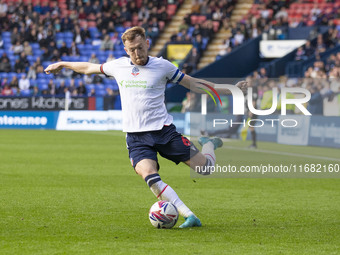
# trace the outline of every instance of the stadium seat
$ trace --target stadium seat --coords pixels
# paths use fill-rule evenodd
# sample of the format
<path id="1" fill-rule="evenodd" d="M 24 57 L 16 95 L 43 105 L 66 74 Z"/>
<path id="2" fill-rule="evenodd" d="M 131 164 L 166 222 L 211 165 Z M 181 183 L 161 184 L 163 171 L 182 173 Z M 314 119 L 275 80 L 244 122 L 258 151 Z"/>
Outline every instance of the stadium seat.
<path id="1" fill-rule="evenodd" d="M 93 84 L 86 84 L 85 86 L 88 92 L 89 92 L 93 89 L 95 89 L 95 85 Z"/>
<path id="2" fill-rule="evenodd" d="M 96 92 L 98 90 L 105 90 L 105 86 L 102 84 L 96 84 L 95 87 Z"/>
<path id="3" fill-rule="evenodd" d="M 114 108 L 116 110 L 121 110 L 121 99 L 119 94 L 116 98 Z"/>
<path id="4" fill-rule="evenodd" d="M 72 39 L 73 41 L 73 36 L 74 36 L 72 32 L 65 32 L 64 35 L 65 39 Z"/>
<path id="5" fill-rule="evenodd" d="M 40 91 L 47 90 L 48 90 L 48 84 L 46 83 L 38 83 L 38 87 Z"/>
<path id="6" fill-rule="evenodd" d="M 39 57 L 43 54 L 43 51 L 40 49 L 32 49 L 33 53 L 34 56 Z"/>
<path id="7" fill-rule="evenodd" d="M 125 28 L 121 26 L 117 26 L 116 29 L 117 32 L 121 34 L 122 33 L 124 33 L 125 29 Z"/>
<path id="8" fill-rule="evenodd" d="M 32 51 L 34 49 L 40 49 L 40 47 L 39 43 L 31 43 L 30 46 L 32 47 Z"/>
<path id="9" fill-rule="evenodd" d="M 11 36 L 11 32 L 7 31 L 3 31 L 2 33 L 2 37 L 5 38 L 10 38 Z"/>
<path id="10" fill-rule="evenodd" d="M 31 95 L 31 94 L 30 90 L 21 90 L 20 93 L 20 95 L 26 97 Z"/>
<path id="11" fill-rule="evenodd" d="M 106 90 L 105 89 L 101 90 L 103 89 L 96 89 L 96 96 L 105 96 L 106 94 Z"/>
<path id="12" fill-rule="evenodd" d="M 0 74 L 0 79 L 8 78 L 8 73 L 2 72 Z"/>

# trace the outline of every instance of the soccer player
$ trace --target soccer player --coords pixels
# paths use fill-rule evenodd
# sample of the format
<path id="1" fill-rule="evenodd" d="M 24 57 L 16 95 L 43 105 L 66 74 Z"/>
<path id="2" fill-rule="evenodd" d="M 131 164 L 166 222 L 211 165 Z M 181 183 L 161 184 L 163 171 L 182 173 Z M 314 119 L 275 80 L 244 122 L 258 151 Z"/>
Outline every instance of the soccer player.
<path id="1" fill-rule="evenodd" d="M 58 62 L 50 65 L 44 70 L 47 74 L 60 72 L 65 67 L 78 73 L 87 74 L 103 74 L 109 77 L 115 77 L 119 85 L 123 115 L 123 131 L 127 133 L 126 140 L 131 163 L 137 174 L 141 176 L 158 199 L 172 202 L 178 209 L 180 215 L 184 216 L 185 221 L 179 228 L 196 227 L 201 226 L 201 222 L 195 215 L 180 199 L 174 190 L 168 185 L 162 181 L 158 173 L 159 167 L 157 156 L 157 151 L 161 156 L 178 164 L 183 162 L 194 169 L 198 166 L 214 166 L 216 159 L 214 150 L 222 145 L 221 139 L 217 138 L 200 137 L 199 142 L 202 146 L 202 153 L 186 138 L 177 132 L 175 127 L 172 123 L 173 119 L 167 112 L 164 102 L 165 85 L 169 82 L 177 83 L 195 92 L 202 93 L 198 81 L 214 86 L 214 84 L 185 75 L 176 67 L 165 59 L 148 56 L 149 42 L 146 38 L 144 29 L 140 27 L 133 27 L 124 32 L 122 39 L 128 57 L 123 57 L 100 65 L 86 62 Z M 246 82 L 240 82 L 236 85 L 242 89 L 246 86 Z M 229 93 L 222 90 L 224 94 Z"/>

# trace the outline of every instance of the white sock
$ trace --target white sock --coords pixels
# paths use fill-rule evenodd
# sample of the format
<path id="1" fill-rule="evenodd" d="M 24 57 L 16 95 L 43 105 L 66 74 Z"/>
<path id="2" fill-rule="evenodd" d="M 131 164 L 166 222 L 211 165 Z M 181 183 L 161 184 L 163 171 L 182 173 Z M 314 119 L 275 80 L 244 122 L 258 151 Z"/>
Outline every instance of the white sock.
<path id="1" fill-rule="evenodd" d="M 214 151 L 214 145 L 213 143 L 209 141 L 210 142 L 205 143 L 202 148 L 202 154 L 206 157 L 208 161 L 210 161 L 208 165 L 213 166 L 214 166 L 216 161 L 216 157 Z"/>
<path id="2" fill-rule="evenodd" d="M 168 201 L 174 204 L 177 208 L 180 215 L 184 217 L 189 217 L 187 216 L 193 215 L 193 213 L 180 199 L 174 190 L 168 185 L 161 180 L 158 174 L 153 174 L 146 177 L 145 180 L 153 193 L 159 200 L 163 200 Z"/>

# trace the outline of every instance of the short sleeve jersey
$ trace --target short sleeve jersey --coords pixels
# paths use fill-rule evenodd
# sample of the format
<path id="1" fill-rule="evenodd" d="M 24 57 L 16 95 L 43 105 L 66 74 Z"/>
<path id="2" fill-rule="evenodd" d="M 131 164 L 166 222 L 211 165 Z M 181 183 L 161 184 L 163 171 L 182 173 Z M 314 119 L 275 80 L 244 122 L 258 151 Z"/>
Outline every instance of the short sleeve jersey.
<path id="1" fill-rule="evenodd" d="M 162 58 L 149 57 L 146 65 L 142 66 L 133 64 L 130 59 L 131 58 L 124 57 L 105 63 L 101 65 L 101 72 L 107 76 L 115 78 L 118 84 L 120 93 L 123 116 L 123 132 L 137 132 L 154 131 L 162 129 L 164 125 L 170 125 L 173 120 L 172 116 L 168 114 L 164 101 L 166 84 L 169 82 L 179 83 L 184 76 L 175 65 Z"/>

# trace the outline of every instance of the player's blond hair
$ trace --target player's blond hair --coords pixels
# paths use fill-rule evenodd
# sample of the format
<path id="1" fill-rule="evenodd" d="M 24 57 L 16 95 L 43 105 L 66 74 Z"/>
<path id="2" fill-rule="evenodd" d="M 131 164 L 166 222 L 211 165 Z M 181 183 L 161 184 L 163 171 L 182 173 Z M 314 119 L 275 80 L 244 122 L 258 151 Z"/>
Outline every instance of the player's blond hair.
<path id="1" fill-rule="evenodd" d="M 145 33 L 145 29 L 139 26 L 136 26 L 129 29 L 124 32 L 121 38 L 122 38 L 123 43 L 125 43 L 125 41 L 133 41 L 137 36 L 141 36 L 144 41 L 146 38 Z"/>

